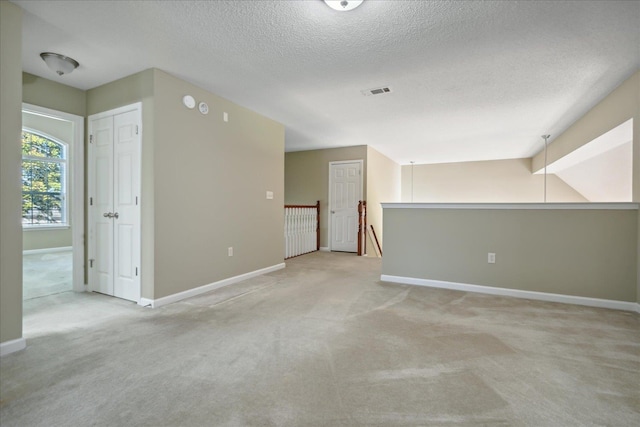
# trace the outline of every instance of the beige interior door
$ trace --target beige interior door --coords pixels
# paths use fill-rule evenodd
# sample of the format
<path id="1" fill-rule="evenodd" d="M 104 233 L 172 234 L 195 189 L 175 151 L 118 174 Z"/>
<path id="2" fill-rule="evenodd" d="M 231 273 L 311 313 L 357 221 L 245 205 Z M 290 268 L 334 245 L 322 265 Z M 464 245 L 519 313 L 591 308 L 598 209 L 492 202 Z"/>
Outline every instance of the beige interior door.
<path id="1" fill-rule="evenodd" d="M 362 162 L 357 160 L 352 162 L 334 162 L 330 163 L 330 233 L 330 251 L 357 252 L 358 212 L 358 204 L 361 199 L 362 187 Z"/>

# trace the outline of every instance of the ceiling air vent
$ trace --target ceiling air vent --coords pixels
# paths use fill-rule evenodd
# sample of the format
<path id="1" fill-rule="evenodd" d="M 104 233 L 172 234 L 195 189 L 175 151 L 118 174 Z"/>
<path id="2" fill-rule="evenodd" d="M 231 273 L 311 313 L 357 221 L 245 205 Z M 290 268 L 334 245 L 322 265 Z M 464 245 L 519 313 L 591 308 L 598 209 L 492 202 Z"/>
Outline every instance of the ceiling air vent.
<path id="1" fill-rule="evenodd" d="M 360 92 L 365 96 L 377 95 L 381 94 L 390 93 L 391 89 L 388 87 L 382 87 L 378 88 L 363 90 Z"/>

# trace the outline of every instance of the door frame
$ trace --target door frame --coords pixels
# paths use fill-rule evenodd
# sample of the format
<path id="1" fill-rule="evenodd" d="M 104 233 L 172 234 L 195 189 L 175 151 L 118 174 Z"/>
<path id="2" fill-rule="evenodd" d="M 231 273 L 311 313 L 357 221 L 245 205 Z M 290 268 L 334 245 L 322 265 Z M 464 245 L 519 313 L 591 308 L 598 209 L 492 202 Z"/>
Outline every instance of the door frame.
<path id="1" fill-rule="evenodd" d="M 84 123 L 84 117 L 23 102 L 21 111 L 66 121 L 71 122 L 73 127 L 73 141 L 69 142 L 70 166 L 69 192 L 71 196 L 71 201 L 69 205 L 71 209 L 71 215 L 69 219 L 72 235 L 72 286 L 74 292 L 83 292 L 87 290 L 87 285 L 85 281 L 85 244 L 84 240 L 85 228 L 85 209 L 84 196 L 85 192 L 84 149 L 85 142 Z"/>
<path id="2" fill-rule="evenodd" d="M 93 114 L 87 117 L 87 134 L 91 135 L 91 122 L 94 120 L 129 112 L 135 111 L 137 114 L 137 119 L 140 142 L 138 148 L 138 170 L 139 176 L 138 189 L 139 199 L 138 203 L 139 217 L 139 230 L 138 234 L 139 240 L 139 250 L 136 255 L 138 259 L 136 263 L 140 266 L 138 278 L 138 286 L 139 286 L 137 303 L 140 304 L 142 299 L 142 279 L 143 271 L 141 262 L 142 258 L 142 204 L 143 200 L 142 187 L 142 155 L 143 133 L 144 132 L 142 118 L 142 102 L 137 102 L 131 104 Z M 87 205 L 87 252 L 87 259 L 91 259 L 94 254 L 92 252 L 92 245 L 90 241 L 91 236 L 90 229 L 93 223 L 92 220 L 93 210 Z M 89 182 L 90 174 L 89 166 L 91 151 L 89 146 L 87 152 L 87 182 Z M 93 291 L 90 286 L 91 272 L 87 267 L 87 290 Z M 87 188 L 87 193 L 90 189 L 91 188 Z"/>
<path id="3" fill-rule="evenodd" d="M 328 249 L 330 252 L 333 250 L 332 245 L 332 239 L 333 217 L 331 213 L 332 207 L 332 192 L 333 176 L 331 172 L 333 164 L 334 165 L 356 163 L 360 163 L 360 200 L 363 200 L 364 186 L 364 181 L 363 177 L 364 171 L 364 159 L 359 159 L 355 160 L 331 161 L 329 163 L 329 168 L 328 172 L 329 176 L 328 200 L 327 207 L 328 205 L 327 215 L 329 219 L 328 222 Z"/>

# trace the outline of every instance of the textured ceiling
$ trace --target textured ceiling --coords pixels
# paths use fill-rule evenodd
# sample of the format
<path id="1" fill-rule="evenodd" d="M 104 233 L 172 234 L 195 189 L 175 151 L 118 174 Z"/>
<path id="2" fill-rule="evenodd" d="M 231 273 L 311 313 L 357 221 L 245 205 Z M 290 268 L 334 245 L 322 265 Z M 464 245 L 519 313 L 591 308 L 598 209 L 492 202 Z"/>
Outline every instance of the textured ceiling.
<path id="1" fill-rule="evenodd" d="M 552 140 L 640 67 L 640 1 L 434 1 L 368 0 L 352 12 L 335 12 L 319 0 L 260 1 L 14 1 L 25 10 L 23 32 L 23 70 L 85 90 L 151 67 L 159 68 L 286 125 L 286 151 L 368 144 L 400 163 L 432 163 L 529 157 L 542 148 L 541 134 L 550 133 Z M 46 50 L 74 57 L 82 66 L 71 74 L 57 78 L 37 55 Z M 361 90 L 389 86 L 391 93 L 364 97 Z"/>

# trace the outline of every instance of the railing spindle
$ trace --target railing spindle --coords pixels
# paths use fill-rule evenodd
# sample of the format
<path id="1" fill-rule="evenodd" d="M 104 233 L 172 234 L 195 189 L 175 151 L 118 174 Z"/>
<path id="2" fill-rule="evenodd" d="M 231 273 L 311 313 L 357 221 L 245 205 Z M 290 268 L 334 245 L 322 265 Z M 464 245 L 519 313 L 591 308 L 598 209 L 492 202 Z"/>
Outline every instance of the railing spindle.
<path id="1" fill-rule="evenodd" d="M 285 205 L 284 210 L 285 259 L 319 250 L 320 244 L 320 203 L 319 201 L 314 205 Z"/>

